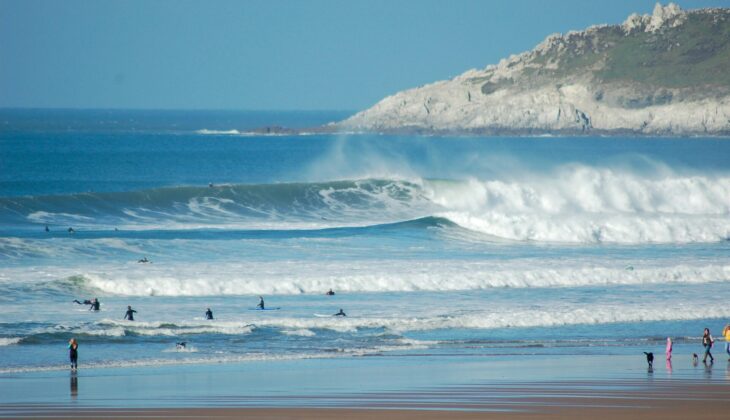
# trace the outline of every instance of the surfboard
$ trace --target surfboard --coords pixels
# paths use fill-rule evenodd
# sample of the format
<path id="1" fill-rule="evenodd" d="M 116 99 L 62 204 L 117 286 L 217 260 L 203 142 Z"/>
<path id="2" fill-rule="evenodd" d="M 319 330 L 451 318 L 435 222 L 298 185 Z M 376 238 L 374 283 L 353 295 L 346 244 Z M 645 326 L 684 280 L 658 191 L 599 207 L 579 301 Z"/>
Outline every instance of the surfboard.
<path id="1" fill-rule="evenodd" d="M 260 311 L 262 310 L 266 311 L 273 310 L 279 310 L 282 308 L 278 307 L 274 307 L 276 308 L 263 308 L 265 309 L 257 308 L 249 308 L 248 310 L 256 311 Z"/>

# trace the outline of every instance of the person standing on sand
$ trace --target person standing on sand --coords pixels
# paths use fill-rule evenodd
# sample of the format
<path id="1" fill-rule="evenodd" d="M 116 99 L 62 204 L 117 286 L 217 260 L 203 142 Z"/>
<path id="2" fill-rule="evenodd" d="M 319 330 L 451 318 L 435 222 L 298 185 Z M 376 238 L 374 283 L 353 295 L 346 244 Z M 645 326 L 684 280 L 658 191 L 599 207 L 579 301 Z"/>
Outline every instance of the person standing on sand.
<path id="1" fill-rule="evenodd" d="M 702 339 L 702 343 L 705 349 L 703 359 L 703 363 L 705 363 L 708 356 L 710 357 L 710 364 L 714 363 L 714 358 L 710 351 L 714 341 L 713 337 L 711 336 L 709 328 L 705 328 Z"/>
<path id="2" fill-rule="evenodd" d="M 134 313 L 138 312 L 137 311 L 132 309 L 131 306 L 128 306 L 128 309 L 125 314 L 124 319 L 126 319 L 130 321 L 134 321 Z"/>
<path id="3" fill-rule="evenodd" d="M 71 338 L 68 345 L 70 362 L 72 371 L 77 369 L 78 349 L 78 344 L 75 338 Z"/>
<path id="4" fill-rule="evenodd" d="M 726 325 L 723 330 L 723 335 L 726 341 L 726 352 L 730 357 L 730 324 L 726 324 Z M 730 358 L 727 360 L 730 361 Z"/>

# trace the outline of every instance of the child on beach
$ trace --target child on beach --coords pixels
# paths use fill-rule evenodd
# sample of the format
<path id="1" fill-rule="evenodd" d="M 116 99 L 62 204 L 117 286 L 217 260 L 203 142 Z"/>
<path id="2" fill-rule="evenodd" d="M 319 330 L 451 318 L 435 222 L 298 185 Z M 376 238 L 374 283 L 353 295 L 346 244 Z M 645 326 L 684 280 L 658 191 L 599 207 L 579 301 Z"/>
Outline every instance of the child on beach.
<path id="1" fill-rule="evenodd" d="M 714 341 L 713 337 L 711 336 L 709 328 L 705 328 L 702 339 L 702 343 L 704 347 L 705 351 L 704 352 L 703 363 L 705 363 L 708 356 L 710 357 L 710 364 L 714 363 L 714 358 L 710 351 Z"/>
<path id="2" fill-rule="evenodd" d="M 68 348 L 69 350 L 69 356 L 72 370 L 76 370 L 77 368 L 78 350 L 78 344 L 75 338 L 71 338 L 69 342 Z"/>
<path id="3" fill-rule="evenodd" d="M 669 361 L 671 360 L 672 352 L 672 341 L 670 337 L 667 337 L 666 352 L 666 360 Z"/>

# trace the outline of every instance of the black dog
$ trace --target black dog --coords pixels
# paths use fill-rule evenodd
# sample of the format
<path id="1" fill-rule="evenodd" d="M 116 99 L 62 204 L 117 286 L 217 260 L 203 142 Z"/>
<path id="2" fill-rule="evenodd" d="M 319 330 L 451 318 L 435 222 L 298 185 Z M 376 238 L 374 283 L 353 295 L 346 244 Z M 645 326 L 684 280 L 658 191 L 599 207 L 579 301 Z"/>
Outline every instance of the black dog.
<path id="1" fill-rule="evenodd" d="M 650 368 L 653 367 L 653 363 L 654 357 L 653 353 L 649 352 L 644 352 L 644 353 L 646 356 L 647 362 Z"/>

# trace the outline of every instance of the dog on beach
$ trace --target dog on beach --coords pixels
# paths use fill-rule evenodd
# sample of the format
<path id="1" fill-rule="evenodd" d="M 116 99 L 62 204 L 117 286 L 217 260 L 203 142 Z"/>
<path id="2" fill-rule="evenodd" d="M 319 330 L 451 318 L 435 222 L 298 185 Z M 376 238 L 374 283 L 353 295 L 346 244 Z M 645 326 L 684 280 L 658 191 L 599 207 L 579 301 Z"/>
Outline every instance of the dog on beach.
<path id="1" fill-rule="evenodd" d="M 695 353 L 693 353 L 692 356 L 692 361 L 693 365 L 697 365 L 698 363 L 698 355 Z"/>
<path id="2" fill-rule="evenodd" d="M 644 352 L 645 356 L 646 354 L 646 359 L 650 369 L 654 366 L 653 365 L 654 356 L 652 352 Z"/>

